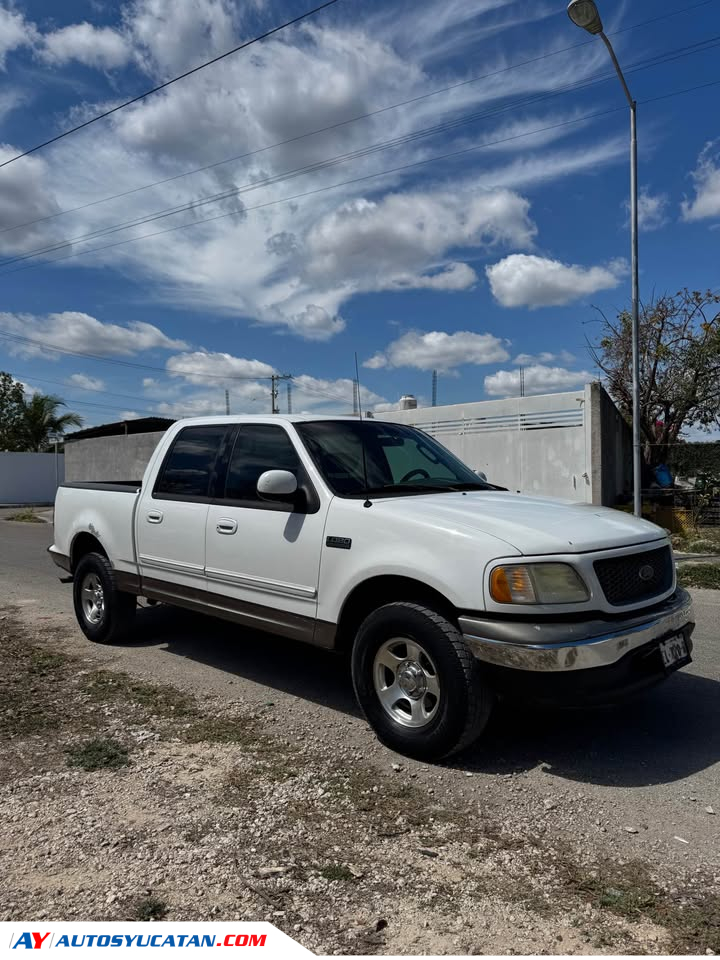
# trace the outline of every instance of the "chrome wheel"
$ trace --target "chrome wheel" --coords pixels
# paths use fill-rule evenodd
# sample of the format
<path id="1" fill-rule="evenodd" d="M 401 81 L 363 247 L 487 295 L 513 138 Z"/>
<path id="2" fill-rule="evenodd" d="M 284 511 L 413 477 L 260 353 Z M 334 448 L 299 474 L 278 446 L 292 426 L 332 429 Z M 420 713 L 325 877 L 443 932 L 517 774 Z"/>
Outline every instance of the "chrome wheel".
<path id="1" fill-rule="evenodd" d="M 89 572 L 82 581 L 81 592 L 82 609 L 85 617 L 88 622 L 95 625 L 100 623 L 104 616 L 105 607 L 104 592 L 102 584 L 97 574 L 93 572 Z"/>
<path id="2" fill-rule="evenodd" d="M 437 670 L 433 661 L 424 648 L 418 642 L 405 638 L 396 637 L 383 643 L 374 658 L 373 675 L 375 692 L 385 712 L 396 722 L 406 727 L 419 728 L 430 724 L 438 709 L 440 698 L 440 686 Z"/>

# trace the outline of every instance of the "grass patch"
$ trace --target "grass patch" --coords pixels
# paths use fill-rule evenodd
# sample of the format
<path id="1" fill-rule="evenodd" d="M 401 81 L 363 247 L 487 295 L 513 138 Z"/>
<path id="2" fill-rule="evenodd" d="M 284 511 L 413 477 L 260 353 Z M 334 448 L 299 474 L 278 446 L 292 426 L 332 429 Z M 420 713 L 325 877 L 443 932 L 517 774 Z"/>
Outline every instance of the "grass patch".
<path id="1" fill-rule="evenodd" d="M 149 896 L 140 900 L 133 906 L 131 920 L 146 922 L 149 921 L 159 921 L 165 918 L 168 912 L 168 907 L 166 903 L 158 898 L 153 896 Z"/>
<path id="2" fill-rule="evenodd" d="M 86 771 L 94 771 L 102 769 L 118 769 L 129 764 L 129 757 L 127 749 L 117 741 L 111 738 L 95 738 L 82 744 L 75 745 L 66 749 L 67 761 L 69 766 L 82 768 Z"/>
<path id="3" fill-rule="evenodd" d="M 608 912 L 631 922 L 648 921 L 667 930 L 670 938 L 668 952 L 674 954 L 704 954 L 708 948 L 716 953 L 720 952 L 720 898 L 716 895 L 704 895 L 700 897 L 687 897 L 684 901 L 663 891 L 650 876 L 646 865 L 638 860 L 620 866 L 610 861 L 601 862 L 595 870 L 586 872 L 571 861 L 565 861 L 561 868 L 562 893 L 580 894 L 599 910 Z"/>
<path id="4" fill-rule="evenodd" d="M 720 589 L 720 564 L 712 563 L 690 563 L 679 566 L 678 571 L 678 582 L 681 586 L 711 589 Z"/>
<path id="5" fill-rule="evenodd" d="M 254 746 L 258 741 L 254 726 L 250 720 L 218 717 L 208 717 L 195 720 L 187 727 L 180 732 L 182 739 L 189 743 L 194 744 L 205 742 L 238 744 L 248 746 Z"/>
<path id="6" fill-rule="evenodd" d="M 329 881 L 353 881 L 355 878 L 349 868 L 344 865 L 334 864 L 330 864 L 320 869 L 320 875 Z"/>
<path id="7" fill-rule="evenodd" d="M 137 706 L 148 712 L 161 717 L 192 717 L 198 715 L 198 709 L 194 698 L 171 686 L 147 683 L 133 678 L 126 673 L 101 670 L 93 672 L 86 677 L 83 684 L 84 691 L 93 699 L 105 703 L 120 702 Z"/>
<path id="8" fill-rule="evenodd" d="M 72 661 L 70 657 L 43 650 L 28 641 L 21 627 L 8 613 L 0 622 L 0 740 L 33 735 L 49 729 L 55 729 L 70 716 L 66 700 L 62 693 L 62 688 L 69 676 L 68 666 Z"/>
<path id="9" fill-rule="evenodd" d="M 35 514 L 34 510 L 30 509 L 26 509 L 5 517 L 6 521 L 33 523 L 45 523 L 42 519 Z"/>
<path id="10" fill-rule="evenodd" d="M 674 549 L 682 552 L 720 555 L 720 529 L 707 527 L 700 529 L 693 533 L 672 535 L 672 541 Z"/>

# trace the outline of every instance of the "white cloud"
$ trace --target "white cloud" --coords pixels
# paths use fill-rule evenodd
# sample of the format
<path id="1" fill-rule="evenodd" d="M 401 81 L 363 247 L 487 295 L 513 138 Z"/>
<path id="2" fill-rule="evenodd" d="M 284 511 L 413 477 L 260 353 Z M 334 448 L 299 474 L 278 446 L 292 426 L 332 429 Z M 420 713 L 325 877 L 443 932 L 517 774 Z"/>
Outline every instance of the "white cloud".
<path id="1" fill-rule="evenodd" d="M 601 290 L 616 288 L 626 268 L 623 261 L 614 261 L 606 267 L 595 266 L 587 268 L 534 255 L 513 254 L 485 268 L 493 296 L 502 306 L 511 307 L 526 306 L 532 308 L 547 306 L 561 306 Z"/>
<path id="2" fill-rule="evenodd" d="M 544 352 L 535 355 L 524 353 L 519 354 L 514 358 L 513 363 L 524 366 L 539 364 L 547 364 L 555 362 L 560 362 L 567 365 L 573 363 L 576 359 L 574 355 L 568 351 L 563 350 L 558 353 Z"/>
<path id="3" fill-rule="evenodd" d="M 8 53 L 20 47 L 33 45 L 37 38 L 37 30 L 33 24 L 25 20 L 24 16 L 9 6 L 0 6 L 0 69 L 4 69 L 6 57 Z"/>
<path id="4" fill-rule="evenodd" d="M 60 313 L 53 313 L 42 317 L 29 314 L 0 313 L 0 329 L 39 342 L 34 344 L 8 340 L 6 348 L 12 355 L 26 357 L 43 357 L 56 360 L 60 358 L 61 354 L 45 349 L 42 342 L 70 351 L 117 356 L 128 356 L 152 349 L 183 349 L 187 346 L 183 341 L 170 339 L 157 327 L 148 323 L 133 321 L 124 326 L 103 322 L 85 313 L 67 311 Z"/>
<path id="5" fill-rule="evenodd" d="M 353 381 L 347 378 L 332 380 L 301 374 L 290 382 L 293 411 L 315 411 L 346 414 L 352 412 L 353 402 Z M 159 398 L 153 409 L 158 415 L 176 417 L 211 415 L 225 413 L 224 383 L 218 380 L 216 388 L 198 375 L 187 379 L 194 384 L 203 384 L 202 389 L 177 394 L 174 390 L 157 391 Z M 231 413 L 269 413 L 271 401 L 269 381 L 228 381 Z M 383 397 L 365 387 L 361 387 L 361 402 L 364 410 L 384 401 Z M 280 382 L 277 401 L 280 411 L 285 412 L 287 408 L 287 382 Z M 240 358 L 229 358 L 242 364 L 253 363 L 258 361 L 244 361 Z"/>
<path id="6" fill-rule="evenodd" d="M 91 67 L 103 69 L 112 69 L 122 66 L 128 62 L 132 55 L 132 48 L 127 38 L 120 32 L 110 27 L 97 27 L 87 22 L 70 25 L 44 35 L 40 55 L 43 60 L 52 65 L 63 65 L 71 61 L 76 61 Z"/>
<path id="7" fill-rule="evenodd" d="M 468 184 L 459 184 L 455 191 L 391 193 L 380 201 L 358 200 L 341 206 L 314 226 L 307 237 L 308 268 L 312 277 L 337 283 L 347 273 L 358 278 L 358 285 L 367 289 L 390 289 L 398 286 L 427 288 L 437 282 L 436 278 L 423 274 L 426 267 L 451 249 L 460 246 L 480 247 L 504 243 L 525 247 L 532 242 L 536 229 L 529 217 L 529 201 L 510 190 L 485 191 L 469 188 Z M 474 272 L 464 264 L 454 264 L 449 273 L 456 288 L 458 275 L 466 285 L 475 281 Z"/>
<path id="8" fill-rule="evenodd" d="M 343 318 L 330 312 L 324 308 L 315 304 L 308 304 L 301 312 L 286 317 L 285 321 L 290 330 L 309 340 L 326 341 L 344 329 L 346 324 Z"/>
<path id="9" fill-rule="evenodd" d="M 84 374 L 80 373 L 70 375 L 66 382 L 68 385 L 90 390 L 100 390 L 104 389 L 105 383 L 102 379 Z"/>
<path id="10" fill-rule="evenodd" d="M 648 190 L 642 189 L 638 197 L 638 225 L 640 230 L 650 232 L 661 228 L 668 222 L 667 211 L 669 199 L 666 193 L 652 195 Z M 629 213 L 629 201 L 625 206 Z"/>
<path id="11" fill-rule="evenodd" d="M 410 331 L 390 344 L 384 351 L 376 354 L 365 362 L 363 366 L 373 369 L 400 367 L 413 367 L 423 370 L 435 369 L 445 372 L 464 364 L 484 364 L 502 362 L 510 358 L 502 340 L 488 333 L 478 334 L 467 331 L 461 331 L 451 334 L 440 331 L 424 333 Z"/>
<path id="12" fill-rule="evenodd" d="M 720 217 L 720 140 L 707 142 L 699 156 L 696 168 L 691 174 L 695 187 L 695 196 L 692 201 L 684 200 L 681 205 L 682 217 L 685 221 L 695 221 L 703 219 Z"/>
<path id="13" fill-rule="evenodd" d="M 537 363 L 524 369 L 524 388 L 526 396 L 563 391 L 580 386 L 594 379 L 592 374 L 587 371 L 572 371 L 562 367 L 550 367 Z M 484 387 L 487 394 L 494 397 L 516 396 L 520 394 L 520 370 L 501 370 L 484 378 Z"/>
<path id="14" fill-rule="evenodd" d="M 153 73 L 158 72 L 168 75 L 177 73 L 203 61 L 207 55 L 214 56 L 231 48 L 238 43 L 233 5 L 227 0 L 135 0 L 125 6 L 123 17 L 127 31 L 132 37 L 142 56 L 146 70 Z"/>
<path id="15" fill-rule="evenodd" d="M 398 290 L 409 289 L 425 289 L 437 291 L 459 291 L 471 289 L 478 280 L 477 274 L 467 263 L 454 262 L 446 264 L 438 273 L 422 276 L 416 276 L 399 274 L 392 278 L 390 289 Z"/>
<path id="16" fill-rule="evenodd" d="M 48 181 L 49 171 L 45 160 L 36 156 L 24 157 L 22 162 L 4 167 L 0 180 L 0 231 L 0 254 L 8 258 L 12 255 L 19 255 L 44 241 L 52 241 L 57 234 L 55 227 L 42 223 L 32 223 L 18 229 L 9 229 L 21 224 L 47 217 L 57 212 L 59 208 Z M 0 147 L 0 162 L 6 161 L 22 151 L 4 142 Z"/>
<path id="17" fill-rule="evenodd" d="M 277 372 L 271 365 L 258 360 L 252 360 L 236 357 L 226 353 L 203 351 L 196 351 L 170 356 L 166 363 L 166 368 L 171 376 L 184 378 L 188 383 L 205 384 L 211 379 L 218 383 L 218 387 L 225 384 L 225 377 L 228 383 L 254 379 L 260 377 L 269 377 Z M 150 380 L 148 386 L 155 386 L 154 381 Z"/>

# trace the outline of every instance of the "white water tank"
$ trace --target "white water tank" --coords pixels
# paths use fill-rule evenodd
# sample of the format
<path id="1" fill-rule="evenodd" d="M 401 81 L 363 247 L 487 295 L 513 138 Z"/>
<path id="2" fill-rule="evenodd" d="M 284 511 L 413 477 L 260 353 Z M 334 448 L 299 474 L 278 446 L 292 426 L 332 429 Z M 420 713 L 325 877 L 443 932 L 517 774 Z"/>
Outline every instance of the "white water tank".
<path id="1" fill-rule="evenodd" d="M 417 409 L 417 400 L 415 396 L 410 394 L 405 394 L 400 399 L 400 409 L 402 410 Z"/>

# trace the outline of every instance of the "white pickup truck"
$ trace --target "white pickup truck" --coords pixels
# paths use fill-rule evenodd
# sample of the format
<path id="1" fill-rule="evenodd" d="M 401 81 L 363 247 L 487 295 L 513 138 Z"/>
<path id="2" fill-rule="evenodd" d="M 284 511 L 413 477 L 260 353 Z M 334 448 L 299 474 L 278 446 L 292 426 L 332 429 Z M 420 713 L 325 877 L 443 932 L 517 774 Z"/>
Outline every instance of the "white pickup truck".
<path id="1" fill-rule="evenodd" d="M 468 746 L 483 732 L 497 694 L 571 706 L 612 702 L 655 683 L 690 661 L 693 614 L 689 593 L 677 587 L 671 546 L 663 529 L 623 513 L 590 505 L 511 494 L 485 481 L 427 434 L 408 426 L 371 419 L 274 416 L 202 418 L 177 422 L 161 439 L 141 480 L 118 483 L 65 483 L 57 493 L 52 559 L 72 576 L 76 617 L 89 640 L 113 643 L 129 632 L 139 596 L 227 618 L 240 625 L 351 653 L 352 675 L 358 702 L 379 738 L 397 751 L 425 759 L 438 759 Z"/>

